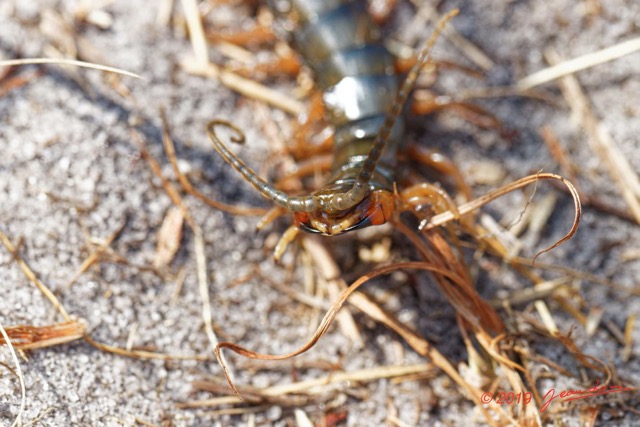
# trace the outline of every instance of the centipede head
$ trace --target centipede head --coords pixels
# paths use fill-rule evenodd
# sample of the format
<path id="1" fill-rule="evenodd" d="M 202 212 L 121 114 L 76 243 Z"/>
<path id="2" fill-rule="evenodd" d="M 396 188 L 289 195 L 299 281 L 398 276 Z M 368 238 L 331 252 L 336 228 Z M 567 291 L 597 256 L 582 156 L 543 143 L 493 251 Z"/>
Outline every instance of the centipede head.
<path id="1" fill-rule="evenodd" d="M 367 227 L 386 223 L 392 216 L 395 206 L 394 194 L 388 190 L 380 189 L 375 189 L 359 203 L 349 209 L 340 211 L 330 211 L 323 209 L 310 212 L 294 212 L 294 223 L 298 228 L 307 232 L 332 236 Z M 315 194 L 319 197 L 330 197 L 333 189 L 325 189 Z"/>

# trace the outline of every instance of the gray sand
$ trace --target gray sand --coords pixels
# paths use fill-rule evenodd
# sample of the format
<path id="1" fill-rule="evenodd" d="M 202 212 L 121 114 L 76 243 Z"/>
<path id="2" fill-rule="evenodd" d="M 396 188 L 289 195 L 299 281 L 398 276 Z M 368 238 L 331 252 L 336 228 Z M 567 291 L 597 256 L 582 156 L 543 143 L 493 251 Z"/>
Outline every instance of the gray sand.
<path id="1" fill-rule="evenodd" d="M 79 35 L 100 51 L 105 63 L 141 74 L 146 80 L 120 79 L 133 96 L 121 97 L 105 83 L 101 72 L 44 67 L 42 76 L 0 98 L 0 228 L 15 242 L 22 239 L 21 254 L 45 284 L 57 294 L 70 314 L 84 320 L 94 339 L 124 348 L 127 344 L 168 354 L 206 354 L 209 349 L 201 318 L 192 233 L 188 230 L 171 268 L 187 272 L 179 298 L 171 299 L 177 283 L 137 267 L 153 264 L 157 232 L 171 203 L 132 141 L 131 123 L 136 122 L 153 155 L 161 159 L 166 176 L 174 176 L 161 149 L 159 106 L 166 107 L 180 156 L 200 189 L 225 202 L 267 206 L 213 151 L 204 131 L 205 122 L 214 117 L 230 118 L 246 132 L 250 146 L 237 150 L 252 166 L 264 163 L 269 144 L 255 116 L 255 106 L 217 82 L 186 74 L 177 64 L 192 53 L 189 41 L 156 23 L 156 2 L 116 1 L 105 9 L 114 19 L 107 31 L 88 25 L 79 27 Z M 223 380 L 216 362 L 171 362 L 136 360 L 104 353 L 81 341 L 66 345 L 28 352 L 21 361 L 28 396 L 23 422 L 49 426 L 84 425 L 141 425 L 136 419 L 159 425 L 247 425 L 250 416 L 218 416 L 204 410 L 178 410 L 176 403 L 212 395 L 193 391 L 192 382 L 209 377 Z M 567 59 L 639 36 L 640 3 L 621 0 L 602 2 L 602 14 L 589 19 L 584 9 L 593 2 L 564 0 L 553 2 L 476 2 L 445 1 L 443 11 L 458 5 L 462 10 L 452 25 L 496 61 L 486 80 L 475 80 L 457 71 L 448 71 L 437 81 L 440 92 L 453 93 L 457 88 L 506 85 L 546 66 L 541 50 L 551 45 Z M 298 347 L 309 334 L 314 318 L 296 302 L 256 278 L 232 288 L 228 283 L 251 272 L 252 262 L 277 281 L 284 282 L 286 274 L 272 262 L 263 242 L 284 231 L 284 222 L 255 235 L 256 218 L 224 215 L 187 196 L 187 205 L 205 234 L 213 323 L 224 337 L 261 352 L 284 353 Z M 495 162 L 505 169 L 505 177 L 497 184 L 473 186 L 477 195 L 537 170 L 559 171 L 538 134 L 543 125 L 551 128 L 579 167 L 583 189 L 620 209 L 627 208 L 611 178 L 591 150 L 555 84 L 544 87 L 559 103 L 555 106 L 533 100 L 498 98 L 479 102 L 513 131 L 513 138 L 501 138 L 496 130 L 481 130 L 450 113 L 412 120 L 410 137 L 443 150 L 469 174 L 481 162 Z M 349 412 L 347 425 L 388 425 L 389 402 L 397 408 L 397 417 L 408 425 L 471 425 L 483 422 L 481 415 L 444 374 L 437 373 L 432 381 L 394 383 L 383 379 L 329 402 Z M 540 259 L 609 278 L 626 287 L 639 289 L 640 259 L 624 261 L 623 255 L 639 248 L 640 228 L 616 217 L 586 208 L 580 230 L 572 240 Z M 599 119 L 635 170 L 640 170 L 639 133 L 640 53 L 579 73 L 579 78 Z M 423 361 L 394 334 L 357 313 L 366 345 L 358 349 L 336 327 L 297 362 L 329 361 L 349 371 L 382 365 Z M 424 303 L 415 300 L 411 290 L 372 285 L 367 292 L 388 299 L 387 308 L 403 320 L 416 324 L 455 364 L 465 361 L 465 348 L 456 330 L 453 312 L 435 288 L 420 277 Z M 47 40 L 38 24 L 44 9 L 57 5 L 64 14 L 72 14 L 75 2 L 26 2 L 0 1 L 0 53 L 4 58 L 48 56 Z M 0 255 L 0 320 L 3 325 L 46 325 L 62 320 L 2 248 Z M 622 361 L 622 346 L 602 327 L 589 339 L 580 325 L 573 333 L 585 353 L 611 362 L 626 384 L 638 386 L 640 329 L 635 328 L 630 360 Z M 623 329 L 629 315 L 640 312 L 640 301 L 629 294 L 584 281 L 581 291 L 589 305 L 603 310 L 602 320 Z M 131 264 L 104 263 L 81 276 L 70 289 L 63 288 L 88 254 L 85 230 L 95 239 L 106 239 L 126 221 L 123 231 L 111 248 Z M 246 360 L 234 356 L 238 384 L 262 387 L 292 382 L 292 364 L 260 364 L 260 370 L 248 370 Z M 538 243 L 524 251 L 526 257 L 563 236 L 573 212 L 569 199 L 562 195 Z M 20 405 L 18 381 L 6 368 L 0 378 L 0 420 L 9 426 Z M 498 264 L 481 288 L 488 297 L 527 286 L 527 282 Z M 497 219 L 516 217 L 527 198 L 520 192 L 496 202 L 486 210 Z M 431 29 L 399 26 L 412 16 L 404 3 L 389 27 L 406 40 L 423 40 Z M 276 406 L 255 413 L 256 425 L 294 425 L 293 410 Z M 603 409 L 598 425 L 633 425 L 638 416 L 617 406 Z M 576 361 L 558 347 L 539 350 L 569 369 L 576 369 Z M 445 40 L 438 42 L 439 57 L 470 63 Z M 562 332 L 569 332 L 577 320 L 550 303 Z M 539 387 L 565 389 L 580 386 L 574 380 L 560 379 Z M 326 376 L 322 369 L 299 369 L 299 380 Z M 323 407 L 312 404 L 304 408 L 316 424 L 322 420 Z M 579 425 L 578 411 L 556 416 L 568 425 Z M 12 367 L 8 349 L 2 348 L 0 360 Z M 291 286 L 302 291 L 302 271 Z M 627 397 L 627 404 L 639 409 L 637 399 Z M 539 185 L 540 195 L 552 192 L 547 185 Z M 287 123 L 281 112 L 272 113 L 275 119 Z"/>

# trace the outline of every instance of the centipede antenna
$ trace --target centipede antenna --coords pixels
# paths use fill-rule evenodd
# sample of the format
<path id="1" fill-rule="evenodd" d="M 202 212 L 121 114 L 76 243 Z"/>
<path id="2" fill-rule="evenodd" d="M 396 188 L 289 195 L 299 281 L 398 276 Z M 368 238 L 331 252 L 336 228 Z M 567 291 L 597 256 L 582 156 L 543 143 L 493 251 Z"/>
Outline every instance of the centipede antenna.
<path id="1" fill-rule="evenodd" d="M 431 51 L 441 33 L 449 21 L 459 13 L 459 9 L 454 9 L 441 18 L 432 34 L 421 51 L 416 62 L 410 70 L 406 78 L 402 84 L 379 132 L 376 137 L 360 172 L 352 188 L 346 192 L 335 194 L 329 202 L 331 209 L 342 210 L 349 209 L 362 200 L 367 195 L 369 183 L 382 152 L 394 125 L 416 83 L 418 77 L 423 67 L 431 59 Z"/>
<path id="2" fill-rule="evenodd" d="M 223 158 L 228 163 L 239 173 L 261 194 L 266 198 L 273 201 L 274 203 L 291 211 L 297 212 L 301 211 L 306 212 L 310 212 L 318 209 L 319 202 L 317 198 L 312 195 L 304 196 L 291 196 L 283 192 L 278 190 L 261 178 L 234 153 L 226 146 L 218 136 L 215 129 L 216 126 L 223 126 L 228 128 L 235 134 L 229 137 L 231 141 L 239 144 L 243 144 L 245 140 L 245 136 L 241 130 L 233 124 L 224 120 L 212 120 L 207 125 L 207 132 L 216 150 Z"/>

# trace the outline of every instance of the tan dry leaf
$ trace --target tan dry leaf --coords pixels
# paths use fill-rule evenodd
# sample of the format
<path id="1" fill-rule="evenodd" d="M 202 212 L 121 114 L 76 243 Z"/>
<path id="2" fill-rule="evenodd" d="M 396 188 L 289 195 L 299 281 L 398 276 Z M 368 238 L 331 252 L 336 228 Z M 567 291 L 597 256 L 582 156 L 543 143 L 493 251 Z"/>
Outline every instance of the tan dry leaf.
<path id="1" fill-rule="evenodd" d="M 172 207 L 167 212 L 165 216 L 161 227 L 158 233 L 156 252 L 154 263 L 155 268 L 163 268 L 170 264 L 180 246 L 180 242 L 182 237 L 182 231 L 184 220 L 184 214 L 181 208 L 176 207 Z"/>

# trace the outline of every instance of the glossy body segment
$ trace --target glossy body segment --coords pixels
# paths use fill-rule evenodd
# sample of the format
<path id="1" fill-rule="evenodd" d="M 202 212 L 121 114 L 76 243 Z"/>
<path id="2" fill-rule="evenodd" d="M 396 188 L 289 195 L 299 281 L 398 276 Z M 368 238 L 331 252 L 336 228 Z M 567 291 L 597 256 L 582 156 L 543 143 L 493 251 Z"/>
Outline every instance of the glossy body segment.
<path id="1" fill-rule="evenodd" d="M 292 33 L 293 44 L 316 77 L 317 86 L 321 90 L 328 121 L 334 126 L 334 162 L 330 182 L 333 183 L 356 179 L 384 122 L 389 108 L 394 102 L 400 86 L 400 81 L 394 70 L 394 57 L 382 43 L 379 30 L 368 14 L 365 1 L 314 1 L 292 0 L 278 2 L 278 12 L 296 21 L 297 27 Z M 370 189 L 382 189 L 391 190 L 394 177 L 396 150 L 403 134 L 404 122 L 401 116 L 396 122 L 370 182 Z"/>

